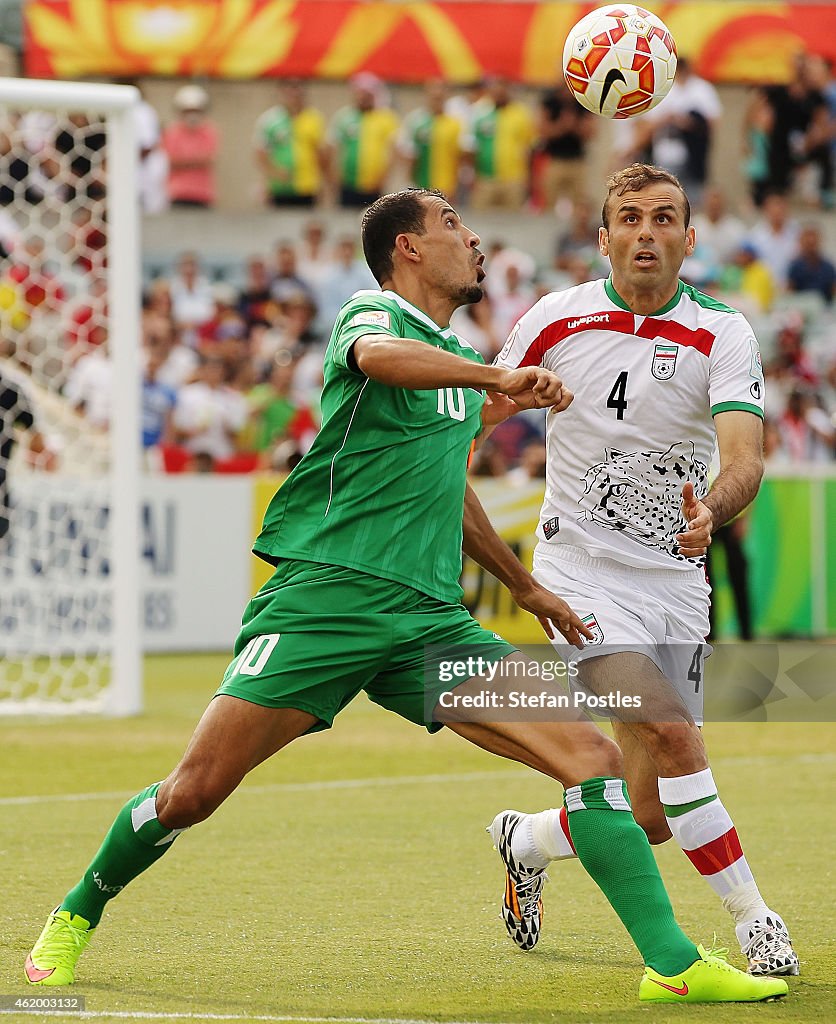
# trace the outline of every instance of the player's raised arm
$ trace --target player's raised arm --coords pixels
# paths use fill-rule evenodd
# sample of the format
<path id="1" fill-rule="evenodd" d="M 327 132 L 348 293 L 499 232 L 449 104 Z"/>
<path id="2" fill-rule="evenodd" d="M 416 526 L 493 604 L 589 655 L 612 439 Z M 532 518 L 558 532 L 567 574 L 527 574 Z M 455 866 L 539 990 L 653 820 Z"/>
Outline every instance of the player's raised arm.
<path id="1" fill-rule="evenodd" d="M 577 648 L 583 648 L 582 636 L 593 640 L 593 635 L 564 601 L 538 584 L 509 547 L 495 531 L 473 489 L 468 485 L 466 489 L 463 522 L 463 551 L 505 585 L 518 606 L 535 615 L 549 638 L 554 638 L 553 624 L 567 640 Z"/>
<path id="2" fill-rule="evenodd" d="M 421 390 L 455 386 L 485 389 L 507 395 L 521 408 L 534 408 L 558 405 L 563 399 L 562 383 L 555 374 L 540 367 L 526 367 L 514 370 L 478 363 L 434 347 L 416 339 L 396 338 L 380 334 L 368 334 L 359 338 L 353 345 L 353 359 L 359 370 L 367 376 L 389 386 Z"/>

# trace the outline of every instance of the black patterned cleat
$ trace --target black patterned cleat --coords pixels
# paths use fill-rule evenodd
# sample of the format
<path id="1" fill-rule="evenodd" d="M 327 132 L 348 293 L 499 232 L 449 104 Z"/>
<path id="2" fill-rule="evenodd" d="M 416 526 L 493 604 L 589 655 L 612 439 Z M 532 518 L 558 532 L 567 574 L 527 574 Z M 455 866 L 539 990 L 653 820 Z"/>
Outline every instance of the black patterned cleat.
<path id="1" fill-rule="evenodd" d="M 800 970 L 798 957 L 793 948 L 787 927 L 778 915 L 770 913 L 765 918 L 756 920 L 737 926 L 736 930 L 742 953 L 747 958 L 749 974 L 759 976 L 774 975 L 798 975 Z"/>
<path id="2" fill-rule="evenodd" d="M 502 915 L 508 934 L 519 948 L 526 951 L 532 949 L 539 940 L 543 914 L 541 894 L 543 886 L 548 877 L 544 869 L 528 868 L 516 860 L 512 853 L 512 838 L 516 829 L 525 815 L 513 810 L 505 810 L 497 815 L 486 830 L 490 835 L 506 869 L 506 886 L 502 906 Z"/>

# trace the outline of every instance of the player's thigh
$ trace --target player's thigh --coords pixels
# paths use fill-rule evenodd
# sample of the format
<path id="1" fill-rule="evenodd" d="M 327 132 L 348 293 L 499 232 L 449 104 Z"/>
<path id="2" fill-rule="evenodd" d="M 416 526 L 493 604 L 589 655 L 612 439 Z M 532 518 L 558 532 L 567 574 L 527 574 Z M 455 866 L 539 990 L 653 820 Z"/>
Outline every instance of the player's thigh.
<path id="1" fill-rule="evenodd" d="M 621 758 L 614 744 L 569 703 L 560 708 L 544 706 L 524 713 L 510 698 L 511 693 L 527 692 L 567 697 L 566 689 L 541 681 L 538 664 L 518 652 L 510 644 L 475 621 L 462 606 L 452 606 L 443 615 L 401 616 L 397 643 L 389 666 L 365 689 L 372 700 L 410 720 L 424 724 L 432 733 L 444 725 L 485 750 L 521 762 L 570 786 L 598 774 L 618 774 Z"/>
<path id="2" fill-rule="evenodd" d="M 440 695 L 477 674 L 472 666 L 496 664 L 517 649 L 494 633 L 484 628 L 460 605 L 448 605 L 427 601 L 413 611 L 392 616 L 393 642 L 387 662 L 374 679 L 364 688 L 370 699 L 413 723 L 423 725 L 432 733 L 443 725 L 434 715 Z"/>
<path id="3" fill-rule="evenodd" d="M 270 617 L 263 616 L 243 629 L 244 639 L 236 644 L 237 656 L 230 662 L 216 695 L 232 696 L 266 708 L 291 708 L 311 714 L 317 720 L 310 731 L 317 731 L 331 726 L 335 717 L 379 670 L 387 644 L 387 616 L 378 614 L 297 613 L 278 608 Z"/>

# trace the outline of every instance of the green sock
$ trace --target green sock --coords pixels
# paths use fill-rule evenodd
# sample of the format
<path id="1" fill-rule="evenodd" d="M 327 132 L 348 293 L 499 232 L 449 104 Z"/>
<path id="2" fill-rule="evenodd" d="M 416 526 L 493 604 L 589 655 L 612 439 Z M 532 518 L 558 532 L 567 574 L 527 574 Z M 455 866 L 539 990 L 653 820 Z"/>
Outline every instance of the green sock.
<path id="1" fill-rule="evenodd" d="M 633 817 L 624 780 L 612 778 L 593 778 L 566 790 L 565 803 L 570 834 L 580 861 L 611 904 L 639 950 L 646 965 L 666 976 L 678 975 L 699 959 L 699 953 L 677 923 L 647 837 Z"/>
<path id="2" fill-rule="evenodd" d="M 107 902 L 118 894 L 126 885 L 160 858 L 171 846 L 172 841 L 183 829 L 166 829 L 157 821 L 155 799 L 160 783 L 156 783 L 129 800 L 116 817 L 100 848 L 79 882 L 66 896 L 60 905 L 60 910 L 66 910 L 87 920 L 93 928 L 98 925 Z"/>

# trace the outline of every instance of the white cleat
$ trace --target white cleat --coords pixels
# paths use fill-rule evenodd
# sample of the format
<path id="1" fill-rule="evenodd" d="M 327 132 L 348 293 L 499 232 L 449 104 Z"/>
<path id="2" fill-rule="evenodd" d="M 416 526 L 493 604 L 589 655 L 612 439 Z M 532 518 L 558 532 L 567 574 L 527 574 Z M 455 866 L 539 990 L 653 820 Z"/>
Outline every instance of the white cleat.
<path id="1" fill-rule="evenodd" d="M 506 885 L 502 907 L 502 915 L 508 934 L 519 948 L 526 951 L 532 949 L 539 941 L 543 912 L 541 895 L 543 884 L 548 879 L 545 870 L 528 868 L 518 862 L 511 852 L 511 842 L 514 832 L 525 815 L 512 809 L 498 813 L 486 830 L 490 835 L 506 869 Z"/>
<path id="2" fill-rule="evenodd" d="M 737 938 L 741 945 L 741 950 L 748 963 L 748 973 L 755 976 L 778 975 L 798 975 L 800 970 L 798 957 L 794 950 L 786 925 L 778 915 L 771 913 L 764 918 L 745 923 L 736 927 Z"/>

